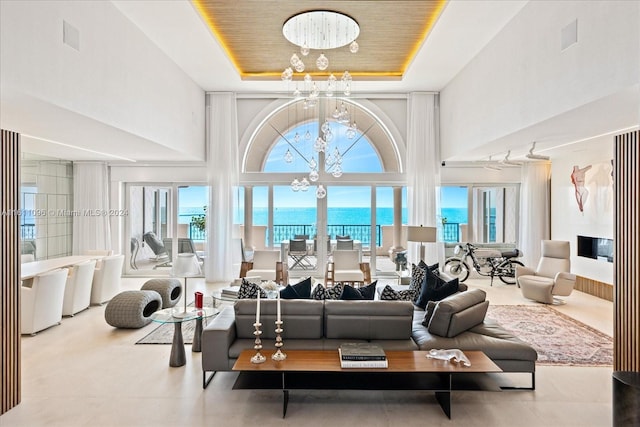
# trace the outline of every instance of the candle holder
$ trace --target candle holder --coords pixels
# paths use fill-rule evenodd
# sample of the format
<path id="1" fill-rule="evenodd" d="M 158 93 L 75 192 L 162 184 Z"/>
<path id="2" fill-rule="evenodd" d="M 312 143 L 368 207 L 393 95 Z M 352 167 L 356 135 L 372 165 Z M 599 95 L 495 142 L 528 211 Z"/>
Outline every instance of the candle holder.
<path id="1" fill-rule="evenodd" d="M 275 331 L 276 335 L 276 339 L 275 346 L 277 348 L 276 352 L 272 354 L 272 360 L 279 361 L 284 361 L 287 357 L 286 353 L 282 352 L 281 349 L 283 345 L 283 341 L 281 335 L 283 331 L 282 327 L 283 321 L 278 320 L 275 321 L 276 327 Z"/>
<path id="2" fill-rule="evenodd" d="M 257 322 L 253 324 L 255 328 L 254 335 L 256 336 L 255 341 L 254 349 L 256 350 L 256 354 L 250 358 L 251 363 L 257 364 L 262 363 L 266 361 L 266 357 L 260 353 L 262 347 L 260 336 L 263 333 L 260 329 L 261 323 Z"/>

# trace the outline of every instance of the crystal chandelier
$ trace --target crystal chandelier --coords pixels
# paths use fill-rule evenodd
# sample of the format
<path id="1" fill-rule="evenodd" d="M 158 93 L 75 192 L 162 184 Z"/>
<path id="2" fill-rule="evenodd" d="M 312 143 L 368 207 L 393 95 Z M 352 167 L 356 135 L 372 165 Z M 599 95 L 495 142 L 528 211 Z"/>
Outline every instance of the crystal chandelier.
<path id="1" fill-rule="evenodd" d="M 288 65 L 282 73 L 281 77 L 284 82 L 293 82 L 297 72 L 301 77 L 307 68 L 303 59 L 313 50 L 321 51 L 315 62 L 316 69 L 323 73 L 329 68 L 330 62 L 324 52 L 349 45 L 350 53 L 358 53 L 359 45 L 356 40 L 360 32 L 359 24 L 352 18 L 339 12 L 324 10 L 315 10 L 294 15 L 283 24 L 283 35 L 289 41 L 299 47 L 302 58 L 295 52 L 291 55 Z M 351 123 L 351 116 L 345 102 L 336 102 L 335 110 L 323 122 L 313 144 L 313 148 L 320 160 L 320 153 L 323 153 L 326 170 L 338 179 L 342 174 L 342 154 L 337 146 L 329 151 L 329 145 L 335 136 L 330 121 L 349 127 L 345 134 L 351 140 L 357 135 L 357 127 L 355 120 Z M 306 110 L 317 106 L 323 85 L 323 96 L 330 98 L 336 93 L 341 93 L 345 96 L 351 96 L 352 80 L 351 74 L 345 70 L 339 79 L 330 71 L 324 83 L 314 81 L 310 73 L 304 74 L 301 82 L 297 81 L 292 95 L 296 98 L 304 98 L 302 107 Z M 316 182 L 319 178 L 318 163 L 313 156 L 308 162 L 310 170 L 309 178 L 295 179 L 291 184 L 292 191 L 308 191 L 309 181 Z M 326 195 L 326 190 L 320 183 L 316 190 L 316 196 L 323 199 Z M 293 155 L 288 149 L 284 160 L 289 163 L 293 160 Z M 293 139 L 296 144 L 302 138 L 296 133 Z M 308 130 L 304 136 L 305 141 L 312 138 Z"/>

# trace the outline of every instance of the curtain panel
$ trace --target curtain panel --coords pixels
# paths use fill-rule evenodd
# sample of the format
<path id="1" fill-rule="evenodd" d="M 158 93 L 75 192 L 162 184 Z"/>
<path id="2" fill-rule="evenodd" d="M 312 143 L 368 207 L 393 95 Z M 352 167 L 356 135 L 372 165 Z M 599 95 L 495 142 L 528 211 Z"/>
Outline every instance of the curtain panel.
<path id="1" fill-rule="evenodd" d="M 410 93 L 408 101 L 408 125 L 406 165 L 408 205 L 408 220 L 410 225 L 436 226 L 436 215 L 439 210 L 439 205 L 437 196 L 440 183 L 440 167 L 441 163 L 439 145 L 439 99 L 437 94 L 427 93 Z M 438 245 L 431 243 L 425 243 L 425 262 L 434 263 L 438 258 Z M 419 261 L 419 243 L 408 242 L 409 252 L 409 260 L 415 263 Z"/>
<path id="2" fill-rule="evenodd" d="M 520 211 L 521 215 L 520 232 L 520 248 L 523 252 L 523 263 L 528 266 L 537 266 L 541 253 L 541 240 L 550 239 L 550 164 L 546 162 L 527 162 L 522 167 L 521 202 Z"/>
<path id="3" fill-rule="evenodd" d="M 110 191 L 109 170 L 107 164 L 103 162 L 73 162 L 74 178 L 73 182 L 74 190 L 73 197 L 74 201 L 73 234 L 73 254 L 84 254 L 88 250 L 112 250 L 109 209 L 109 197 Z"/>
<path id="4" fill-rule="evenodd" d="M 234 93 L 212 93 L 207 95 L 207 163 L 209 191 L 209 208 L 207 212 L 208 235 L 207 246 L 208 255 L 205 264 L 205 277 L 207 281 L 229 281 L 238 276 L 240 271 L 233 271 L 234 258 L 233 253 L 233 195 L 234 187 L 238 185 L 239 175 L 237 112 L 236 98 Z"/>

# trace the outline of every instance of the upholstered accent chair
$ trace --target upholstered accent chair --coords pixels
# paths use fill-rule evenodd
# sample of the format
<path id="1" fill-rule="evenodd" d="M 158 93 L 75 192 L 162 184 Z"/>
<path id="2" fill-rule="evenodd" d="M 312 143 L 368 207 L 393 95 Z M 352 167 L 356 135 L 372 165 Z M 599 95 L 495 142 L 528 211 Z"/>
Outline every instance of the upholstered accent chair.
<path id="1" fill-rule="evenodd" d="M 92 284 L 91 297 L 90 301 L 92 305 L 100 305 L 112 299 L 120 290 L 122 270 L 124 259 L 124 255 L 114 255 L 102 259 L 102 266 L 96 267 Z"/>
<path id="2" fill-rule="evenodd" d="M 257 276 L 261 278 L 261 280 L 272 280 L 279 284 L 286 285 L 288 284 L 288 267 L 286 262 L 280 262 L 280 251 L 262 250 L 255 250 L 253 256 L 253 262 L 243 262 L 241 266 L 240 277 Z"/>
<path id="3" fill-rule="evenodd" d="M 543 303 L 550 304 L 562 304 L 565 302 L 557 297 L 564 296 L 569 296 L 572 292 L 575 285 L 576 276 L 570 273 L 570 242 L 564 241 L 543 240 L 541 243 L 541 257 L 536 269 L 518 266 L 516 272 L 516 279 L 524 297 L 530 299 Z"/>
<path id="4" fill-rule="evenodd" d="M 35 335 L 35 333 L 60 323 L 62 319 L 62 313 L 65 285 L 68 272 L 66 268 L 51 271 L 34 277 L 33 279 L 25 280 L 21 288 L 21 333 Z"/>
<path id="5" fill-rule="evenodd" d="M 89 307 L 90 303 L 92 284 L 96 264 L 96 260 L 91 260 L 78 264 L 74 265 L 69 271 L 65 286 L 62 316 L 72 316 L 81 311 Z"/>
<path id="6" fill-rule="evenodd" d="M 360 262 L 360 255 L 358 250 L 337 250 L 333 252 L 333 261 L 327 263 L 325 273 L 325 287 L 337 283 L 350 283 L 356 285 L 361 285 L 371 283 L 370 267 L 369 263 Z"/>

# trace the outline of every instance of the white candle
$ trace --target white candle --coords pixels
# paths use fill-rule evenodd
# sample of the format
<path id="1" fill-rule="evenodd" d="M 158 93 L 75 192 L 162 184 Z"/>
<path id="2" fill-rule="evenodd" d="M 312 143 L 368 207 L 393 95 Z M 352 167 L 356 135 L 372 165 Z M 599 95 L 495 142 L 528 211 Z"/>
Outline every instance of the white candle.
<path id="1" fill-rule="evenodd" d="M 257 299 L 256 317 L 256 323 L 260 323 L 260 292 L 258 292 Z"/>
<path id="2" fill-rule="evenodd" d="M 278 292 L 277 297 L 277 321 L 280 322 L 281 318 L 281 313 L 280 292 Z"/>

